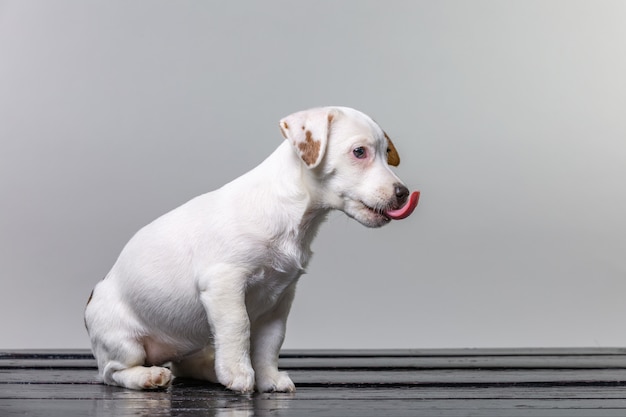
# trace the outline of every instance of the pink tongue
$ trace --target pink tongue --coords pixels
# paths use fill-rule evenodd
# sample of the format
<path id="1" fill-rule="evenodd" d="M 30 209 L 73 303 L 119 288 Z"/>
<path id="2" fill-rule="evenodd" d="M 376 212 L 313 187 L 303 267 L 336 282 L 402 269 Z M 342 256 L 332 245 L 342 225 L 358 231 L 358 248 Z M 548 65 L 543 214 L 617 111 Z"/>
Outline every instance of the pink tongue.
<path id="1" fill-rule="evenodd" d="M 414 191 L 410 196 L 408 202 L 402 207 L 396 210 L 389 210 L 384 213 L 391 219 L 398 220 L 403 219 L 407 217 L 413 212 L 417 205 L 420 195 L 420 191 Z"/>

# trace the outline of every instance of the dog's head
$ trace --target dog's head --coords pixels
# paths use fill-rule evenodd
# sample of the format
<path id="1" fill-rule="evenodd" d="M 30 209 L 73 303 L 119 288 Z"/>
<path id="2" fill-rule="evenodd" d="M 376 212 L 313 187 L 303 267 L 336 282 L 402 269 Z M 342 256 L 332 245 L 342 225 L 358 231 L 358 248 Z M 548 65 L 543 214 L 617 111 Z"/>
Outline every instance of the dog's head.
<path id="1" fill-rule="evenodd" d="M 405 218 L 416 207 L 418 194 L 414 193 L 408 204 L 409 190 L 391 170 L 390 165 L 397 166 L 400 161 L 396 148 L 385 132 L 368 116 L 354 109 L 343 107 L 322 107 L 299 112 L 290 115 L 279 121 L 282 135 L 290 142 L 304 164 L 312 174 L 316 176 L 315 186 L 320 188 L 311 191 L 320 196 L 322 201 L 329 208 L 341 210 L 364 225 L 370 227 L 378 227 L 387 223 L 393 218 Z"/>

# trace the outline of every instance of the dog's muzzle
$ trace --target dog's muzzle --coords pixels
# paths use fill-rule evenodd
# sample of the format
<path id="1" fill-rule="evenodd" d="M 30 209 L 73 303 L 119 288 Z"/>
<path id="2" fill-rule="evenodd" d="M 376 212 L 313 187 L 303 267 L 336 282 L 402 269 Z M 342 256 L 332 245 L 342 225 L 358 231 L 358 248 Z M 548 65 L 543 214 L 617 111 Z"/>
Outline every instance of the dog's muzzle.
<path id="1" fill-rule="evenodd" d="M 417 205 L 419 200 L 420 195 L 420 191 L 415 191 L 410 194 L 410 192 L 404 185 L 398 184 L 395 187 L 395 194 L 398 204 L 400 208 L 392 210 L 386 210 L 385 213 L 386 216 L 392 219 L 397 220 L 403 219 L 407 217 L 413 212 Z"/>

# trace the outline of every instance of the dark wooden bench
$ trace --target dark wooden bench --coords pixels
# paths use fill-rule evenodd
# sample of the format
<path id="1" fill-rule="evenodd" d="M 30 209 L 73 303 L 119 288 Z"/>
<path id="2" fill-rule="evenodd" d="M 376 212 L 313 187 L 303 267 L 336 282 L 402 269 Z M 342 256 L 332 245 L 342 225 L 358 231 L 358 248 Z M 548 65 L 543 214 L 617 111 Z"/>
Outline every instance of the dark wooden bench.
<path id="1" fill-rule="evenodd" d="M 262 394 L 240 395 L 228 391 L 217 385 L 199 381 L 177 379 L 168 390 L 140 392 L 97 384 L 95 362 L 89 351 L 24 351 L 0 352 L 0 416 L 40 416 L 44 417 L 101 416 L 378 416 L 626 416 L 626 349 L 466 349 L 451 350 L 286 351 L 281 355 L 280 368 L 288 370 L 299 390 L 294 394 Z"/>

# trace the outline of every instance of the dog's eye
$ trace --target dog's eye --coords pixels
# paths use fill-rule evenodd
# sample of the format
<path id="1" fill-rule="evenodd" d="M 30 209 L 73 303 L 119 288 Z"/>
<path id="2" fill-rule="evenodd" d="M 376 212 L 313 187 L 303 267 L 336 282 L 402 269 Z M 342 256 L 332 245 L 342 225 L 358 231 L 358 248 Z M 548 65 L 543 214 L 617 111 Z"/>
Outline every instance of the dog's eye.
<path id="1" fill-rule="evenodd" d="M 367 156 L 366 151 L 364 147 L 358 147 L 353 150 L 353 152 L 354 156 L 359 159 L 363 159 Z"/>

